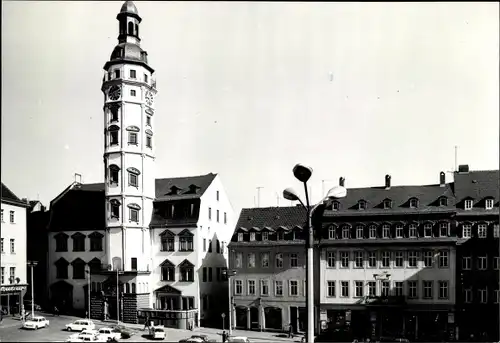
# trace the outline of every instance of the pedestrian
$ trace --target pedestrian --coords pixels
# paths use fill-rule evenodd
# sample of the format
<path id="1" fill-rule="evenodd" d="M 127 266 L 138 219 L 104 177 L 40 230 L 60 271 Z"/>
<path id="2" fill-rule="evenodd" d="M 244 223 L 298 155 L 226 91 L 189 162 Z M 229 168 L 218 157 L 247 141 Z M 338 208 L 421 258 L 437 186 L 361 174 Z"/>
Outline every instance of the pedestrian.
<path id="1" fill-rule="evenodd" d="M 54 314 L 55 316 L 59 316 L 59 311 L 57 307 L 58 306 L 54 306 Z"/>
<path id="2" fill-rule="evenodd" d="M 288 338 L 292 338 L 293 334 L 293 327 L 291 323 L 289 324 L 288 333 Z"/>
<path id="3" fill-rule="evenodd" d="M 227 332 L 226 334 L 225 330 L 223 330 L 222 335 L 222 341 L 223 343 L 226 342 L 227 338 Z"/>
<path id="4" fill-rule="evenodd" d="M 144 327 L 143 331 L 146 331 L 144 330 L 149 329 L 150 322 L 149 321 L 149 316 L 146 316 L 145 323 L 144 322 Z"/>

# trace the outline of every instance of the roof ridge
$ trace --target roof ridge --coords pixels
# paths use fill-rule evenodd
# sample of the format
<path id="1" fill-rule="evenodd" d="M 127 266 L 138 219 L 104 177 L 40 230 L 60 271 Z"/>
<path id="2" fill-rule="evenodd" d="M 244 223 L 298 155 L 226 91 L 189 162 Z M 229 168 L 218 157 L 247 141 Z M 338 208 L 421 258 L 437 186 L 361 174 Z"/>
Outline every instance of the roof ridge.
<path id="1" fill-rule="evenodd" d="M 155 180 L 164 180 L 168 179 L 170 180 L 175 179 L 179 179 L 194 178 L 199 177 L 212 176 L 210 175 L 216 176 L 217 174 L 216 172 L 215 174 L 211 172 L 210 173 L 204 174 L 187 176 L 183 176 L 169 177 L 155 178 Z"/>
<path id="2" fill-rule="evenodd" d="M 22 200 L 8 187 L 2 182 L 2 188 L 4 188 L 9 192 L 16 198 L 14 199 L 12 200 L 18 201 L 22 203 Z M 1 195 L 0 193 L 0 197 L 3 198 L 3 191 Z M 7 197 L 6 200 L 8 200 Z"/>

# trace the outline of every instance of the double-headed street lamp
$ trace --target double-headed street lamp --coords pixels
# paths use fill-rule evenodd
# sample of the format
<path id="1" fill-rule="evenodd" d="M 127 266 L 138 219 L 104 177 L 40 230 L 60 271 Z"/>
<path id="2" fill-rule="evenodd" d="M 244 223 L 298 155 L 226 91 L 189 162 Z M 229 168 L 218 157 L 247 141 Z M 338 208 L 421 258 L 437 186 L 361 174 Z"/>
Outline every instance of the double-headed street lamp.
<path id="1" fill-rule="evenodd" d="M 34 267 L 36 267 L 38 263 L 37 261 L 28 261 L 27 265 L 30 267 L 31 267 L 31 301 L 32 313 L 31 318 L 34 318 L 34 277 L 33 271 Z"/>
<path id="2" fill-rule="evenodd" d="M 326 200 L 341 198 L 346 197 L 347 191 L 343 186 L 337 186 L 329 190 L 327 195 L 317 204 L 311 208 L 308 191 L 307 182 L 310 178 L 312 174 L 312 168 L 299 164 L 297 164 L 293 169 L 294 176 L 304 184 L 306 199 L 306 204 L 303 203 L 298 194 L 294 189 L 288 188 L 283 191 L 283 195 L 285 199 L 293 201 L 299 201 L 307 212 L 307 223 L 308 228 L 307 245 L 306 281 L 306 297 L 307 319 L 307 330 L 306 341 L 311 343 L 314 342 L 314 277 L 313 265 L 314 231 L 312 223 L 312 218 L 316 209 Z"/>
<path id="3" fill-rule="evenodd" d="M 223 269 L 223 275 L 227 276 L 228 282 L 229 303 L 229 312 L 228 325 L 229 323 L 228 331 L 228 335 L 231 336 L 232 334 L 232 328 L 233 324 L 232 322 L 233 304 L 233 300 L 231 288 L 232 277 L 236 275 L 236 271 L 234 270 L 229 270 L 225 269 L 224 271 Z M 233 252 L 235 251 L 229 251 L 231 252 L 229 253 Z M 224 326 L 223 329 L 224 331 Z"/>

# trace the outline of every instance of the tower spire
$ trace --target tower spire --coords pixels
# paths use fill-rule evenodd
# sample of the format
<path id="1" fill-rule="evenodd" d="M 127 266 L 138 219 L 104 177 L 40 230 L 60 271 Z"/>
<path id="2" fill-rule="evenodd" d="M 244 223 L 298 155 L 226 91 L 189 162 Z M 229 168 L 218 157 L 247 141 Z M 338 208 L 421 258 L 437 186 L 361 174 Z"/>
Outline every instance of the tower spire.
<path id="1" fill-rule="evenodd" d="M 139 45 L 140 44 L 139 29 L 139 25 L 142 20 L 138 13 L 137 8 L 133 2 L 134 1 L 125 1 L 120 10 L 117 16 L 117 20 L 119 21 L 119 34 L 118 39 L 119 43 L 131 43 Z"/>

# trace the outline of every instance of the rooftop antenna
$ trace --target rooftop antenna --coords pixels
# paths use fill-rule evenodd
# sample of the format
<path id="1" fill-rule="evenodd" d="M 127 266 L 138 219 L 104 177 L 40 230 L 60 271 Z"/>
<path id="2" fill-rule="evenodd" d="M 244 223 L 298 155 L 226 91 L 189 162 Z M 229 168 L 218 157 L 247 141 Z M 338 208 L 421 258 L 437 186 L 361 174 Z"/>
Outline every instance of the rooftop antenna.
<path id="1" fill-rule="evenodd" d="M 279 208 L 279 196 L 278 192 L 276 192 L 277 205 Z"/>
<path id="2" fill-rule="evenodd" d="M 257 191 L 257 207 L 260 207 L 260 189 L 265 187 L 256 187 Z"/>
<path id="3" fill-rule="evenodd" d="M 458 171 L 457 163 L 458 159 L 458 146 L 456 146 L 454 147 L 455 151 L 455 172 Z"/>

